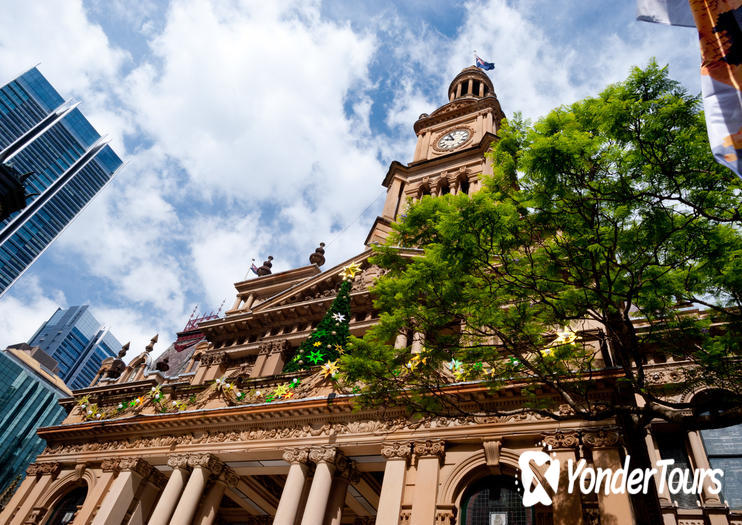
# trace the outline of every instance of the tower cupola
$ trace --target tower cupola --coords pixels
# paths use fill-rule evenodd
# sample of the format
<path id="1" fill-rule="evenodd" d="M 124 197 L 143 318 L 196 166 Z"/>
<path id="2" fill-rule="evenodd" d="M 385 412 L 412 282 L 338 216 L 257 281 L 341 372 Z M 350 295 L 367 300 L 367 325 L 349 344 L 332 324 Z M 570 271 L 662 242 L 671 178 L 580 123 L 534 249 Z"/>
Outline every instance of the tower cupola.
<path id="1" fill-rule="evenodd" d="M 480 69 L 474 66 L 471 66 L 464 69 L 454 78 L 449 87 L 448 92 L 449 102 L 463 98 L 474 98 L 478 99 L 494 94 L 494 88 L 492 83 L 488 76 Z"/>

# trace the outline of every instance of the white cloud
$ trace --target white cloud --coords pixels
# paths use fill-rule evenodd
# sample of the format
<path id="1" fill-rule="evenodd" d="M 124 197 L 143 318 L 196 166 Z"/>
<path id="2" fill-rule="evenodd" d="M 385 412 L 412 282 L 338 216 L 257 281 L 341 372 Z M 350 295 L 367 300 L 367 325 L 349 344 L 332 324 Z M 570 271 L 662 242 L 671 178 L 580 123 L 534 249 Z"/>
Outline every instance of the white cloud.
<path id="1" fill-rule="evenodd" d="M 50 297 L 40 285 L 38 279 L 34 275 L 27 278 L 19 281 L 10 292 L 6 293 L 0 302 L 0 348 L 5 348 L 11 344 L 28 341 L 42 324 L 49 319 L 59 306 L 63 306 L 66 302 L 64 296 L 61 292 L 56 292 Z"/>

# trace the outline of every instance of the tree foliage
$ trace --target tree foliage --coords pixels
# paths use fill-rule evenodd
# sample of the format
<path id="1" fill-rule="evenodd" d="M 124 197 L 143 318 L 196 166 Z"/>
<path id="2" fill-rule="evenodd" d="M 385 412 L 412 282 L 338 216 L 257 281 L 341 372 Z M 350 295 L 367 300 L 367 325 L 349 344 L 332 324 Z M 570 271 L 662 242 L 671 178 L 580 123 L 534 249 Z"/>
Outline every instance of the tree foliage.
<path id="1" fill-rule="evenodd" d="M 739 362 L 742 313 L 742 222 L 739 177 L 713 161 L 698 98 L 690 95 L 653 62 L 644 69 L 635 68 L 625 81 L 609 86 L 599 96 L 555 109 L 532 125 L 517 116 L 503 126 L 490 154 L 495 171 L 477 194 L 428 197 L 411 206 L 386 245 L 377 247 L 374 262 L 391 271 L 373 289 L 382 320 L 341 359 L 348 380 L 364 382 L 364 403 L 404 405 L 414 411 L 441 414 L 482 413 L 487 408 L 464 403 L 446 387 L 453 382 L 481 381 L 494 391 L 513 384 L 520 385 L 531 409 L 558 419 L 566 416 L 595 420 L 626 415 L 642 425 L 657 417 L 691 427 L 724 425 L 740 419 L 742 384 Z M 679 401 L 652 381 L 648 356 L 658 353 L 679 363 L 674 369 L 684 389 L 717 392 L 702 398 L 708 406 Z M 402 348 L 393 347 L 398 334 L 424 333 L 423 352 L 413 355 L 410 338 Z M 614 387 L 609 399 L 595 395 L 607 379 Z M 413 256 L 398 246 L 415 247 L 420 251 Z M 544 387 L 553 397 L 536 395 Z"/>

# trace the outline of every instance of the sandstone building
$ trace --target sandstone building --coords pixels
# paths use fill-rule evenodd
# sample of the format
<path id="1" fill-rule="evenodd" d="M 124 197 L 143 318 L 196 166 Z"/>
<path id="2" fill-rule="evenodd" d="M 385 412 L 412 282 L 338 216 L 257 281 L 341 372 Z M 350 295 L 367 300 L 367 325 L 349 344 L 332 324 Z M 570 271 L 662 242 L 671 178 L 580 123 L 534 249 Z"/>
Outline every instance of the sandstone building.
<path id="1" fill-rule="evenodd" d="M 582 459 L 597 467 L 621 468 L 625 452 L 616 422 L 569 420 L 558 423 L 534 414 L 503 417 L 411 420 L 398 410 L 352 410 L 353 393 L 338 390 L 325 370 L 282 373 L 284 364 L 319 323 L 336 295 L 343 268 L 356 264 L 361 269 L 352 280 L 350 330 L 355 335 L 361 335 L 378 320 L 368 289 L 381 270 L 368 263 L 370 248 L 336 267 L 320 270 L 325 258 L 319 249 L 310 265 L 271 275 L 266 265 L 260 277 L 235 283 L 236 299 L 224 316 L 189 326 L 157 361 L 151 358 L 156 339 L 126 366 L 121 355 L 106 361 L 92 384 L 64 402 L 74 406 L 64 424 L 40 430 L 48 445 L 0 516 L 0 523 L 19 524 L 223 524 L 334 525 L 343 524 L 466 525 L 628 524 L 636 522 L 629 494 L 585 495 L 556 492 L 552 504 L 524 508 L 516 481 L 520 453 L 548 448 L 561 460 Z M 482 174 L 491 170 L 484 155 L 497 134 L 503 114 L 488 76 L 474 67 L 464 69 L 450 84 L 447 103 L 414 123 L 418 141 L 411 163 L 393 162 L 382 183 L 389 190 L 382 214 L 373 224 L 365 244 L 382 241 L 409 198 L 478 191 Z M 725 495 L 730 505 L 704 485 L 703 493 L 692 501 L 680 500 L 665 490 L 659 494 L 664 524 L 742 524 L 742 514 L 734 512 L 734 494 Z M 709 467 L 709 458 L 699 432 L 684 435 L 660 426 L 647 442 L 650 458 L 672 457 L 694 469 Z M 506 389 L 495 397 L 473 384 L 460 387 L 491 407 L 516 407 L 523 403 L 517 391 Z M 673 362 L 649 364 L 659 381 L 671 382 Z M 414 336 L 397 343 L 421 345 Z M 609 393 L 610 382 L 600 386 Z"/>

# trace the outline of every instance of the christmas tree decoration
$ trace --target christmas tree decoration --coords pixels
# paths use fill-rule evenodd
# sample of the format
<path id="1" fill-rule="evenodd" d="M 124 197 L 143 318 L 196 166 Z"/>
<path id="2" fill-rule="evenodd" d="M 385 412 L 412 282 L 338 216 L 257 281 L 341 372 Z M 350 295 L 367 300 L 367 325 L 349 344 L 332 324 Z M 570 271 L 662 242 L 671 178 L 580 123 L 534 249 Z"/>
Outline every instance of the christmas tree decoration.
<path id="1" fill-rule="evenodd" d="M 323 374 L 325 378 L 329 377 L 333 377 L 339 372 L 339 368 L 337 364 L 337 360 L 332 362 L 328 362 L 323 365 L 321 369 Z"/>
<path id="2" fill-rule="evenodd" d="M 284 368 L 284 372 L 293 372 L 336 361 L 343 354 L 350 332 L 349 328 L 350 312 L 350 293 L 354 276 L 360 271 L 360 265 L 354 263 L 345 267 L 339 274 L 343 279 L 339 287 L 337 295 L 322 320 L 314 331 L 300 346 L 295 355 Z"/>

